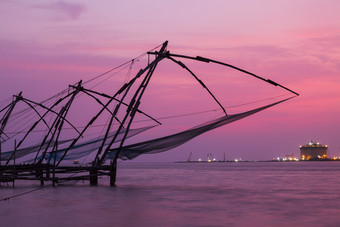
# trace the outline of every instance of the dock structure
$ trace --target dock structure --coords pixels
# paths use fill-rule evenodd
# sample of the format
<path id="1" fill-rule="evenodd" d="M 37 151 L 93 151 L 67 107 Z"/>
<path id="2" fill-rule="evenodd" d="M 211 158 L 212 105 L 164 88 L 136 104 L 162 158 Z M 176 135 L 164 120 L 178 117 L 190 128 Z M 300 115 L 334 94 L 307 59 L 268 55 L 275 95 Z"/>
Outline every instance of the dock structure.
<path id="1" fill-rule="evenodd" d="M 53 184 L 57 184 L 63 182 L 73 180 L 79 181 L 80 180 L 85 181 L 89 181 L 91 185 L 98 185 L 98 177 L 103 176 L 109 176 L 110 178 L 111 185 L 114 185 L 116 173 L 115 172 L 115 168 L 112 168 L 112 165 L 88 166 L 54 166 L 46 164 L 24 164 L 20 165 L 4 165 L 0 166 L 0 182 L 12 183 L 16 180 L 40 181 L 41 186 L 46 182 L 52 182 Z"/>
<path id="2" fill-rule="evenodd" d="M 240 114 L 228 115 L 226 110 L 204 83 L 182 62 L 178 58 L 225 66 L 249 75 L 290 92 L 296 97 L 297 93 L 271 80 L 263 78 L 240 68 L 218 61 L 202 57 L 192 57 L 170 53 L 167 47 L 167 41 L 161 45 L 143 54 L 148 56 L 148 62 L 134 76 L 130 77 L 132 65 L 139 60 L 142 55 L 85 82 L 81 80 L 59 93 L 41 102 L 36 102 L 25 97 L 22 92 L 16 95 L 4 105 L 0 104 L 0 183 L 14 182 L 20 180 L 40 181 L 42 186 L 46 182 L 51 182 L 55 185 L 61 182 L 73 180 L 81 180 L 88 181 L 92 185 L 97 185 L 99 176 L 109 176 L 111 186 L 116 185 L 117 167 L 117 159 L 132 159 L 142 154 L 163 152 L 179 146 L 203 133 L 253 114 L 292 98 L 290 97 Z M 138 143 L 126 145 L 127 139 L 161 124 L 161 122 L 140 109 L 140 104 L 157 66 L 165 58 L 183 69 L 198 82 L 220 108 L 224 115 L 223 116 L 178 133 Z M 128 74 L 124 83 L 111 95 L 85 87 L 90 82 L 121 68 L 127 69 Z M 76 112 L 75 101 L 81 96 L 85 96 L 97 105 L 96 111 L 79 126 L 82 117 L 80 112 L 74 119 L 69 117 L 71 112 Z M 137 115 L 148 119 L 151 124 L 135 128 L 132 125 Z M 88 160 L 85 164 L 71 163 L 78 159 Z M 100 131 L 92 130 L 96 123 L 102 126 Z M 17 105 L 23 105 L 26 107 L 17 109 Z M 83 112 L 92 112 L 87 110 Z"/>

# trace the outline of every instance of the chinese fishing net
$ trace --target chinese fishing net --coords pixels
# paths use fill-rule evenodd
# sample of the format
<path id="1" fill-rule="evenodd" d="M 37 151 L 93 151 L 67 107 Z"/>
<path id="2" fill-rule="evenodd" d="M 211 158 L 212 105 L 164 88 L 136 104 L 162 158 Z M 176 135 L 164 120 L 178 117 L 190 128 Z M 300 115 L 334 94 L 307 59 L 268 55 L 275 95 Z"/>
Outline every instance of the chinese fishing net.
<path id="1" fill-rule="evenodd" d="M 214 129 L 238 120 L 256 113 L 273 106 L 288 100 L 289 98 L 262 107 L 245 112 L 237 114 L 231 115 L 227 115 L 208 122 L 202 124 L 182 132 L 159 138 L 147 141 L 126 146 L 122 147 L 119 153 L 118 152 L 118 157 L 123 160 L 133 159 L 142 154 L 153 154 L 167 151 L 174 148 L 179 146 L 196 137 L 204 133 Z M 107 155 L 105 159 L 113 159 L 118 151 L 118 147 L 110 150 Z"/>

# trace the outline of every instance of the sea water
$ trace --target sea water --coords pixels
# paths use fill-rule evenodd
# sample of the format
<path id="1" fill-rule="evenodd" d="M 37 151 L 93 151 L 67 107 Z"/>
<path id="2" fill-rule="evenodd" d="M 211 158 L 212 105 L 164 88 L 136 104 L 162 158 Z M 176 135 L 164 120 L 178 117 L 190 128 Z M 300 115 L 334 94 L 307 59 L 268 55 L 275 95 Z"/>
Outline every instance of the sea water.
<path id="1" fill-rule="evenodd" d="M 0 203 L 0 226 L 291 226 L 340 226 L 340 162 L 237 162 L 195 163 L 141 163 L 121 162 L 118 166 L 117 187 L 110 187 L 108 178 L 99 178 L 99 186 L 89 186 L 88 182 L 69 183 L 53 187 L 47 185 L 40 189 Z M 30 182 L 22 182 L 17 181 L 14 189 L 10 186 L 2 185 L 0 189 L 0 199 L 26 192 L 36 188 L 37 184 Z"/>

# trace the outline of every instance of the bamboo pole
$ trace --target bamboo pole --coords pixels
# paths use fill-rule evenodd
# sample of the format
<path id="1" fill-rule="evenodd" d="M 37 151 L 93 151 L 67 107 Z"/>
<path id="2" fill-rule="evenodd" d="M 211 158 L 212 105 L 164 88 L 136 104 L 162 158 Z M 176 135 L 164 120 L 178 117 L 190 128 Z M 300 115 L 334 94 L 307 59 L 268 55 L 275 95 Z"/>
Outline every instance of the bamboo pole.
<path id="1" fill-rule="evenodd" d="M 13 176 L 13 189 L 15 186 L 15 181 L 16 167 L 16 154 L 15 154 L 17 149 L 16 140 L 14 142 L 14 161 Z"/>

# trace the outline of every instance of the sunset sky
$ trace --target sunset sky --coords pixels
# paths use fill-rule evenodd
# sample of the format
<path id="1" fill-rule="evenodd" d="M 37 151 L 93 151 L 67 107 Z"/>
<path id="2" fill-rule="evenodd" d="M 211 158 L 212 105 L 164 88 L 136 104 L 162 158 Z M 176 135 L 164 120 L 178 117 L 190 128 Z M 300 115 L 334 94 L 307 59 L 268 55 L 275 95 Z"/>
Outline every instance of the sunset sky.
<path id="1" fill-rule="evenodd" d="M 254 73 L 282 84 L 299 93 L 299 97 L 247 118 L 207 133 L 172 151 L 155 155 L 148 155 L 136 160 L 157 161 L 173 161 L 186 160 L 192 150 L 194 159 L 201 158 L 205 159 L 207 153 L 211 153 L 218 159 L 222 159 L 225 151 L 227 159 L 241 158 L 245 160 L 266 160 L 292 153 L 299 157 L 299 146 L 308 143 L 311 139 L 329 146 L 330 156 L 340 156 L 340 12 L 340 0 L 300 0 L 294 1 L 252 0 L 208 1 L 193 0 L 181 1 L 177 0 L 169 1 L 91 1 L 87 0 L 59 1 L 41 1 L 0 0 L 0 102 L 21 91 L 28 97 L 37 100 L 45 99 L 82 79 L 86 80 L 129 60 L 159 45 L 168 39 L 170 52 L 195 56 L 203 56 L 226 62 L 248 70 Z M 210 70 L 216 77 L 202 78 L 216 95 L 226 105 L 236 105 L 239 99 L 226 95 L 220 68 Z M 171 75 L 158 81 L 160 91 L 166 89 L 167 84 L 186 84 L 184 80 L 172 80 Z M 272 88 L 249 77 L 242 82 L 257 83 L 259 91 Z M 159 116 L 156 109 L 148 108 L 155 116 Z M 190 112 L 190 107 L 184 105 L 185 112 Z M 186 96 L 179 89 L 178 97 Z M 200 67 L 202 74 L 209 70 Z M 150 88 L 150 95 L 158 92 Z M 145 99 L 153 102 L 153 95 Z M 234 83 L 238 83 L 237 77 L 232 77 Z"/>

